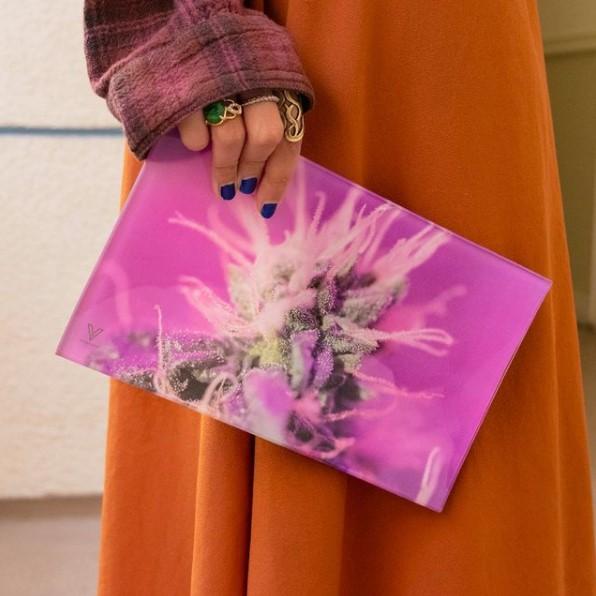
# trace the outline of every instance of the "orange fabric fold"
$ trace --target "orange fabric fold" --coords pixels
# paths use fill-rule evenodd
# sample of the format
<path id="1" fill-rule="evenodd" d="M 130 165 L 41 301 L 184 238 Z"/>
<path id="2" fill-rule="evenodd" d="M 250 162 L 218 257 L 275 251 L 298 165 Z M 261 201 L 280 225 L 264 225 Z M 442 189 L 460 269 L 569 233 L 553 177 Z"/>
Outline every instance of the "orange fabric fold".
<path id="1" fill-rule="evenodd" d="M 296 454 L 151 395 L 116 382 L 111 385 L 99 587 L 99 596 L 547 596 L 592 596 L 595 592 L 594 539 L 586 422 L 573 295 L 539 22 L 534 2 L 523 0 L 447 0 L 432 4 L 410 0 L 396 2 L 268 0 L 263 8 L 290 30 L 318 95 L 318 106 L 307 114 L 304 154 L 416 212 L 552 279 L 554 284 L 510 368 L 471 449 L 443 513 L 438 514 Z M 125 148 L 122 198 L 127 195 L 141 164 Z"/>

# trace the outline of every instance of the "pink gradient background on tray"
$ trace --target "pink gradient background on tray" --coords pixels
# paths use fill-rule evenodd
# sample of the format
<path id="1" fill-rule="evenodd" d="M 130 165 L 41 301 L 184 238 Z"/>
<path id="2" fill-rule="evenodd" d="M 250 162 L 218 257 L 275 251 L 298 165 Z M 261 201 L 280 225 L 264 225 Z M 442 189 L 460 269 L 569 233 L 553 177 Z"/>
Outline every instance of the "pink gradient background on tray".
<path id="1" fill-rule="evenodd" d="M 436 230 L 448 233 L 450 238 L 425 261 L 407 273 L 408 294 L 380 317 L 374 328 L 388 331 L 418 327 L 441 328 L 454 339 L 445 355 L 437 356 L 400 342 L 382 341 L 378 349 L 362 358 L 361 371 L 413 392 L 437 392 L 438 397 L 396 397 L 382 391 L 371 403 L 384 412 L 383 416 L 353 416 L 348 426 L 354 441 L 339 457 L 324 462 L 437 511 L 441 511 L 461 466 L 504 373 L 551 285 L 549 280 L 437 226 Z M 216 331 L 178 289 L 179 279 L 187 274 L 198 278 L 224 300 L 230 300 L 219 247 L 189 228 L 167 222 L 178 212 L 209 227 L 214 212 L 224 226 L 243 235 L 240 219 L 254 209 L 252 198 L 238 193 L 232 202 L 219 200 L 211 194 L 209 151 L 194 154 L 184 149 L 175 134 L 164 135 L 147 160 L 115 229 L 74 312 L 57 351 L 60 355 L 87 366 L 91 353 L 110 339 L 127 332 L 156 328 L 156 304 L 160 304 L 164 333 L 195 331 L 213 335 Z M 367 212 L 389 202 L 301 157 L 299 168 L 274 217 L 263 221 L 275 246 L 294 225 L 297 194 L 301 196 L 311 219 L 322 190 L 328 198 L 321 221 L 331 218 L 350 191 L 358 194 L 355 212 L 364 204 Z M 396 205 L 403 212 L 391 225 L 379 248 L 379 255 L 390 249 L 399 238 L 407 238 L 429 225 L 428 221 Z M 278 440 L 259 427 L 243 426 L 247 430 L 301 452 L 300 446 Z M 227 421 L 225 417 L 203 409 L 199 403 L 179 402 Z M 103 331 L 90 341 L 88 324 Z M 442 293 L 452 291 L 450 299 Z"/>

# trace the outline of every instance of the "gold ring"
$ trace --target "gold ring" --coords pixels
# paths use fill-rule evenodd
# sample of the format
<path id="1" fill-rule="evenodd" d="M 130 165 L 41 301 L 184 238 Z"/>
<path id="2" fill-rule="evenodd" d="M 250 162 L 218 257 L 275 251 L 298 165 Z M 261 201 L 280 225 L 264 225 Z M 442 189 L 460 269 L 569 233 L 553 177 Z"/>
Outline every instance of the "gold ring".
<path id="1" fill-rule="evenodd" d="M 296 94 L 290 90 L 276 90 L 281 102 L 277 103 L 284 123 L 284 136 L 290 142 L 298 142 L 304 137 L 304 119 L 302 106 Z"/>
<path id="2" fill-rule="evenodd" d="M 205 123 L 212 126 L 219 126 L 226 120 L 232 119 L 242 114 L 242 106 L 232 99 L 227 98 L 223 100 L 219 100 L 208 105 L 203 108 L 203 112 L 205 119 Z"/>

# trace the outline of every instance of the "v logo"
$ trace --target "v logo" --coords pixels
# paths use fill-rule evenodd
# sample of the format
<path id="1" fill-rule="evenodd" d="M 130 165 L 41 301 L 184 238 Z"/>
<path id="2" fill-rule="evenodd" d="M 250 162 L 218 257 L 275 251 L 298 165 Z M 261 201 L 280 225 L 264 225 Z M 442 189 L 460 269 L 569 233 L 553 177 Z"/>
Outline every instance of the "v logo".
<path id="1" fill-rule="evenodd" d="M 103 332 L 103 328 L 95 328 L 92 323 L 88 323 L 88 335 L 89 341 L 91 341 L 98 336 Z"/>

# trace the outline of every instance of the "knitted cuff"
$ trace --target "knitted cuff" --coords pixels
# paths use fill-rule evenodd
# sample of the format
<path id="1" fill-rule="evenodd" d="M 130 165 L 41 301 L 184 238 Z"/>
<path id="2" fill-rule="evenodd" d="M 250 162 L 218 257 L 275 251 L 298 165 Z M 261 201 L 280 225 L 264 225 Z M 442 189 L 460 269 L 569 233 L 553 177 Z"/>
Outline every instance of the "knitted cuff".
<path id="1" fill-rule="evenodd" d="M 288 31 L 259 11 L 246 9 L 241 12 L 217 12 L 205 19 L 189 22 L 187 17 L 176 15 L 141 47 L 134 50 L 126 60 L 116 64 L 109 77 L 105 95 L 109 109 L 122 124 L 132 152 L 140 159 L 144 159 L 158 137 L 179 123 L 183 118 L 212 102 L 247 90 L 273 88 L 294 90 L 300 95 L 305 112 L 313 107 L 315 99 L 313 88 L 303 69 Z"/>

